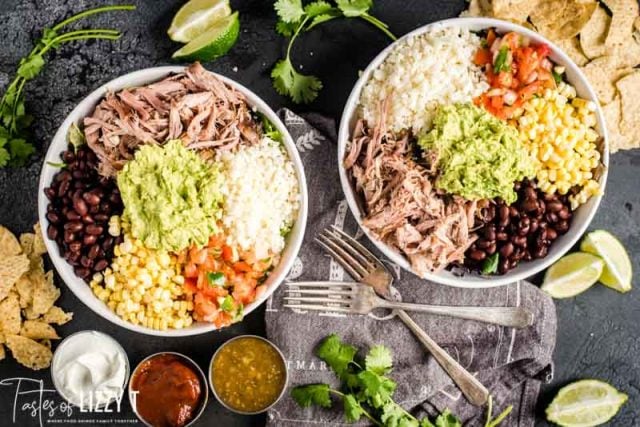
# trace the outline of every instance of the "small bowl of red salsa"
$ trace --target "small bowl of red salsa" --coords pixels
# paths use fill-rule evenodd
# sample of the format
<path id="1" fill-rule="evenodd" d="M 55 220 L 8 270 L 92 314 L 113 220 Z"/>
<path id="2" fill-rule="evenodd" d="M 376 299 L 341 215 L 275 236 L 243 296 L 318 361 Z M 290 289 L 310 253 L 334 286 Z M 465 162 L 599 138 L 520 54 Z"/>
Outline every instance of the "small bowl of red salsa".
<path id="1" fill-rule="evenodd" d="M 263 337 L 251 335 L 244 335 L 233 338 L 222 345 L 213 355 L 209 369 L 209 380 L 213 394 L 220 403 L 228 409 L 236 413 L 247 415 L 251 415 L 265 412 L 276 404 L 285 392 L 288 380 L 287 364 L 284 355 L 273 343 Z"/>
<path id="2" fill-rule="evenodd" d="M 142 360 L 133 372 L 129 385 L 129 399 L 134 412 L 143 423 L 151 427 L 184 427 L 192 425 L 201 415 L 208 401 L 208 394 L 207 379 L 204 373 L 196 363 L 188 357 L 179 353 L 171 352 L 163 352 L 154 354 Z"/>

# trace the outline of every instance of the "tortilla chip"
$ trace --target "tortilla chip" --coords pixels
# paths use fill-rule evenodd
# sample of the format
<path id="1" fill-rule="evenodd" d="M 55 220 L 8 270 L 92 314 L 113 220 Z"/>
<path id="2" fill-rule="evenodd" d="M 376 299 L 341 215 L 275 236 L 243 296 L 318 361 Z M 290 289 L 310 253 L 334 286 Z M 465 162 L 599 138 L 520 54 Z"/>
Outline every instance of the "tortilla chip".
<path id="1" fill-rule="evenodd" d="M 0 259 L 3 259 L 7 257 L 17 255 L 21 253 L 21 248 L 20 244 L 15 235 L 6 228 L 4 226 L 0 226 Z"/>
<path id="2" fill-rule="evenodd" d="M 19 335 L 36 340 L 39 339 L 60 339 L 54 328 L 48 324 L 42 321 L 32 320 L 26 320 L 22 325 Z"/>
<path id="3" fill-rule="evenodd" d="M 621 116 L 620 129 L 622 134 L 635 135 L 636 140 L 640 135 L 640 71 L 637 70 L 619 79 L 616 83 L 616 87 L 620 93 L 621 105 Z"/>
<path id="4" fill-rule="evenodd" d="M 555 41 L 567 39 L 576 36 L 589 20 L 597 6 L 596 0 L 566 0 L 560 2 L 556 0 L 541 0 L 536 7 L 532 11 L 530 17 L 531 22 L 541 34 Z"/>
<path id="5" fill-rule="evenodd" d="M 36 341 L 41 344 L 50 349 L 52 348 L 52 341 L 49 339 L 41 339 Z"/>
<path id="6" fill-rule="evenodd" d="M 0 330 L 6 335 L 19 333 L 21 328 L 21 322 L 19 299 L 17 293 L 11 292 L 0 304 Z"/>
<path id="7" fill-rule="evenodd" d="M 9 335 L 7 338 L 7 346 L 10 350 L 14 358 L 21 364 L 34 370 L 38 370 L 50 367 L 52 356 L 51 349 L 31 339 L 17 335 Z"/>
<path id="8" fill-rule="evenodd" d="M 60 290 L 56 288 L 53 282 L 53 272 L 49 271 L 44 275 L 37 275 L 37 281 L 33 296 L 33 303 L 32 308 L 33 312 L 39 315 L 45 314 L 53 305 L 60 295 Z"/>
<path id="9" fill-rule="evenodd" d="M 613 56 L 603 56 L 592 61 L 582 68 L 582 70 L 593 87 L 601 104 L 607 104 L 612 101 L 616 93 L 616 88 L 614 83 L 619 79 L 632 71 L 630 68 L 617 69 L 617 59 Z"/>
<path id="10" fill-rule="evenodd" d="M 74 317 L 72 312 L 67 313 L 59 307 L 53 306 L 42 316 L 42 321 L 51 324 L 63 325 L 69 321 Z"/>
<path id="11" fill-rule="evenodd" d="M 622 56 L 624 55 L 625 46 L 627 45 L 632 37 L 634 22 L 639 13 L 639 8 L 637 0 L 604 0 L 604 2 L 612 13 L 611 23 L 609 29 L 605 42 L 607 48 L 610 49 L 609 54 L 616 54 Z"/>
<path id="12" fill-rule="evenodd" d="M 34 311 L 33 306 L 32 304 L 23 309 L 23 317 L 27 320 L 34 320 L 40 318 L 41 314 Z"/>
<path id="13" fill-rule="evenodd" d="M 22 250 L 22 251 L 25 255 L 30 256 L 33 252 L 33 246 L 35 238 L 35 235 L 32 233 L 23 233 L 25 234 L 21 234 L 19 239 Z"/>
<path id="14" fill-rule="evenodd" d="M 603 113 L 607 127 L 609 148 L 610 152 L 614 153 L 620 150 L 638 148 L 638 144 L 637 141 L 634 147 L 633 140 L 635 139 L 627 135 L 623 135 L 620 130 L 621 110 L 621 104 L 620 97 L 618 94 L 612 102 L 602 107 Z"/>
<path id="15" fill-rule="evenodd" d="M 460 15 L 462 17 L 466 16 L 471 17 L 480 17 L 478 16 L 492 17 L 492 6 L 490 0 L 470 0 L 469 3 L 468 9 L 462 12 Z"/>
<path id="16" fill-rule="evenodd" d="M 33 244 L 33 254 L 39 256 L 43 255 L 47 252 L 43 236 L 39 222 L 34 225 L 34 232 L 35 236 Z"/>
<path id="17" fill-rule="evenodd" d="M 579 66 L 583 66 L 589 62 L 589 58 L 584 54 L 581 48 L 580 43 L 577 37 L 573 37 L 568 39 L 554 42 L 563 51 Z"/>
<path id="18" fill-rule="evenodd" d="M 517 23 L 522 23 L 526 22 L 529 15 L 533 10 L 533 9 L 537 7 L 540 0 L 493 0 L 492 4 L 491 4 L 493 16 L 500 19 L 511 21 Z"/>
<path id="19" fill-rule="evenodd" d="M 25 254 L 21 255 L 17 255 L 9 256 L 3 259 L 0 259 L 0 300 L 7 296 L 9 291 L 20 277 L 29 270 L 29 261 Z"/>
<path id="20" fill-rule="evenodd" d="M 580 45 L 585 55 L 592 59 L 604 55 L 607 51 L 605 43 L 611 22 L 611 18 L 603 7 L 598 6 L 585 26 L 580 32 Z"/>
<path id="21" fill-rule="evenodd" d="M 31 277 L 31 273 L 27 273 L 20 277 L 16 283 L 15 288 L 19 296 L 20 307 L 25 308 L 29 306 L 32 302 L 33 295 L 33 291 L 35 287 L 35 281 Z"/>

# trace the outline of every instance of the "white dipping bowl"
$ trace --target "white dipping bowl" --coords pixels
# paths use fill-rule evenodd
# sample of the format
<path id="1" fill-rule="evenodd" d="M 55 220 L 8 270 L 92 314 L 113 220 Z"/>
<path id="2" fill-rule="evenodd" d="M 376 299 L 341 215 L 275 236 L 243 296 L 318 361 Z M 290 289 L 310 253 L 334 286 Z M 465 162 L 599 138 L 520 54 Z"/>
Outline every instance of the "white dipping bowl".
<path id="1" fill-rule="evenodd" d="M 409 37 L 423 34 L 434 28 L 457 27 L 477 31 L 495 27 L 499 33 L 514 31 L 526 36 L 535 44 L 545 43 L 550 46 L 552 53 L 550 57 L 557 64 L 565 67 L 567 79 L 576 89 L 578 96 L 596 103 L 597 131 L 604 139 L 602 158 L 605 169 L 599 181 L 602 191 L 605 187 L 609 161 L 608 138 L 603 115 L 594 90 L 576 64 L 557 46 L 539 34 L 521 26 L 505 21 L 488 18 L 455 18 L 435 22 L 419 28 L 404 36 L 383 50 L 367 67 L 355 85 L 346 103 L 341 119 L 338 137 L 338 165 L 341 183 L 349 208 L 366 235 L 382 253 L 405 270 L 413 272 L 409 262 L 404 256 L 376 238 L 362 223 L 365 214 L 360 207 L 359 198 L 344 167 L 343 161 L 352 132 L 358 119 L 357 113 L 361 92 L 373 72 L 387 57 L 395 47 L 402 43 Z M 549 249 L 548 255 L 544 258 L 521 263 L 515 268 L 504 275 L 486 276 L 468 272 L 461 276 L 445 270 L 437 273 L 428 273 L 422 277 L 426 280 L 450 286 L 469 288 L 482 288 L 506 285 L 531 276 L 547 268 L 572 248 L 588 227 L 600 203 L 602 196 L 594 196 L 574 212 L 571 227 L 567 233 L 556 240 Z M 448 57 L 441 60 L 447 61 Z"/>
<path id="2" fill-rule="evenodd" d="M 45 156 L 38 187 L 38 213 L 46 248 L 55 268 L 70 290 L 89 308 L 110 322 L 127 329 L 144 334 L 167 337 L 181 337 L 205 333 L 218 329 L 211 323 L 197 322 L 186 328 L 161 331 L 128 322 L 119 317 L 94 295 L 88 284 L 74 274 L 73 268 L 62 258 L 56 242 L 48 238 L 46 232 L 49 222 L 45 215 L 49 201 L 44 193 L 44 189 L 50 185 L 54 176 L 60 169 L 49 165 L 61 162 L 61 153 L 67 149 L 67 132 L 72 123 L 81 124 L 83 119 L 91 114 L 96 106 L 109 91 L 117 91 L 127 87 L 143 86 L 160 80 L 172 73 L 180 73 L 186 69 L 182 66 L 164 66 L 140 70 L 119 77 L 101 86 L 81 101 L 66 118 L 57 131 Z M 300 193 L 300 208 L 294 225 L 288 236 L 286 246 L 282 254 L 281 261 L 274 269 L 266 281 L 267 291 L 258 299 L 245 307 L 245 315 L 251 313 L 271 295 L 283 281 L 291 267 L 300 249 L 304 234 L 308 210 L 308 198 L 306 181 L 302 163 L 292 138 L 283 123 L 268 105 L 254 93 L 242 85 L 224 76 L 213 73 L 224 82 L 244 94 L 250 106 L 266 116 L 283 135 L 285 147 L 296 172 Z"/>

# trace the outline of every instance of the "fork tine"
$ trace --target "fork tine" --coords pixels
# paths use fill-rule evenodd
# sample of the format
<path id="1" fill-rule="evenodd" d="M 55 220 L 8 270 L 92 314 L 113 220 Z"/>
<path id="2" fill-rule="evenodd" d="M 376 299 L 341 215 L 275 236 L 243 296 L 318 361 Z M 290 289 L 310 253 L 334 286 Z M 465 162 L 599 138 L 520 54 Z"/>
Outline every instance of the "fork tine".
<path id="1" fill-rule="evenodd" d="M 334 239 L 332 235 L 328 234 L 327 230 L 325 230 L 318 235 L 319 239 L 323 240 L 324 243 L 328 245 L 343 258 L 344 261 L 348 263 L 355 270 L 359 272 L 362 277 L 368 274 L 368 269 L 357 259 L 352 256 L 350 252 L 343 248 L 341 244 L 337 243 Z"/>
<path id="2" fill-rule="evenodd" d="M 322 240 L 316 236 L 315 241 L 319 244 L 347 271 L 347 273 L 357 280 L 361 280 L 365 273 L 361 273 L 357 271 L 344 259 L 342 255 L 337 252 L 330 246 Z"/>
<path id="3" fill-rule="evenodd" d="M 344 306 L 349 307 L 351 303 L 351 299 L 342 299 L 323 297 L 299 297 L 288 296 L 284 297 L 284 301 L 297 301 L 300 303 L 328 303 L 337 304 L 340 306 Z"/>
<path id="4" fill-rule="evenodd" d="M 353 289 L 354 283 L 352 282 L 333 282 L 327 281 L 323 282 L 313 281 L 301 281 L 299 282 L 285 282 L 285 285 L 289 287 L 293 286 L 302 287 L 325 288 L 329 288 L 333 289 L 338 288 L 343 288 L 349 290 Z"/>
<path id="5" fill-rule="evenodd" d="M 284 291 L 290 294 L 294 294 L 292 293 L 303 295 L 337 295 L 346 296 L 353 295 L 352 291 L 341 290 L 319 289 L 287 289 Z"/>
<path id="6" fill-rule="evenodd" d="M 353 247 L 358 249 L 362 255 L 366 257 L 369 261 L 377 266 L 386 270 L 386 266 L 372 253 L 363 245 L 354 238 L 343 231 L 334 225 L 331 225 L 332 230 L 341 236 L 353 246 Z"/>
<path id="7" fill-rule="evenodd" d="M 326 229 L 324 231 L 325 235 L 332 241 L 337 244 L 351 254 L 354 258 L 358 260 L 363 267 L 369 272 L 373 271 L 377 267 L 370 260 L 349 241 L 344 238 L 339 234 L 332 230 Z"/>
<path id="8" fill-rule="evenodd" d="M 336 307 L 319 305 L 307 304 L 284 304 L 283 306 L 288 308 L 295 309 L 311 310 L 322 311 L 330 311 L 342 313 L 353 313 L 350 309 L 342 307 Z"/>

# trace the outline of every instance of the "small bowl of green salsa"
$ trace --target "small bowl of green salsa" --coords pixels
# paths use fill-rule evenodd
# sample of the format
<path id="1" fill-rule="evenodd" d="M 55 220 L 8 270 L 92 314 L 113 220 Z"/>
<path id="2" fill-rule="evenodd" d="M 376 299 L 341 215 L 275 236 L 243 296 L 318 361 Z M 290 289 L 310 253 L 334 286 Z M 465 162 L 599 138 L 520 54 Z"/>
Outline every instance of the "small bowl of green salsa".
<path id="1" fill-rule="evenodd" d="M 233 338 L 222 345 L 214 354 L 211 360 L 209 370 L 209 381 L 213 394 L 220 403 L 228 409 L 236 413 L 250 415 L 265 412 L 278 402 L 285 392 L 288 379 L 287 365 L 283 354 L 274 344 L 262 337 L 251 335 L 244 335 Z"/>

